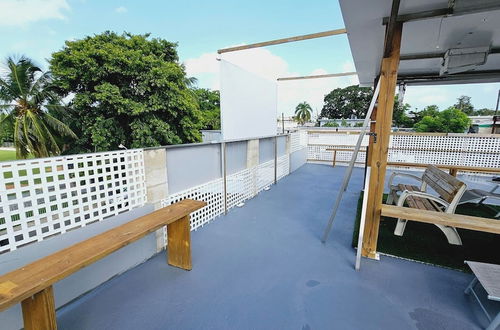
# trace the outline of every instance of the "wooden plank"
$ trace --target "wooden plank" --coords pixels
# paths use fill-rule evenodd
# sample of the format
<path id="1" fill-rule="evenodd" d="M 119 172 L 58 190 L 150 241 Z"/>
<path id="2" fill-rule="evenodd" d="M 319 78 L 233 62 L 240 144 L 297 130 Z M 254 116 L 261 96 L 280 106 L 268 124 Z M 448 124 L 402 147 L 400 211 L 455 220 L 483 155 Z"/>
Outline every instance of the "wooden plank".
<path id="1" fill-rule="evenodd" d="M 398 71 L 402 31 L 402 23 L 397 23 L 394 28 L 393 39 L 386 41 L 391 43 L 391 52 L 389 57 L 385 57 L 382 61 L 380 77 L 380 93 L 378 99 L 377 117 L 375 127 L 375 132 L 377 139 L 376 143 L 372 140 L 369 148 L 372 152 L 370 166 L 371 166 L 370 187 L 368 195 L 368 207 L 366 211 L 366 223 L 363 238 L 362 255 L 371 258 L 377 258 L 376 250 L 377 246 L 382 200 L 386 171 L 390 135 L 392 123 L 394 100 Z"/>
<path id="2" fill-rule="evenodd" d="M 54 298 L 52 285 L 22 301 L 22 311 L 25 330 L 53 330 L 57 329 Z"/>
<path id="3" fill-rule="evenodd" d="M 167 225 L 167 240 L 168 244 L 167 248 L 168 264 L 177 267 L 187 270 L 192 270 L 191 249 L 190 227 L 189 214 L 181 219 Z"/>
<path id="4" fill-rule="evenodd" d="M 343 29 L 338 29 L 321 32 L 291 37 L 279 39 L 263 42 L 255 43 L 247 45 L 233 47 L 217 50 L 218 54 L 237 51 L 274 45 L 305 40 L 331 36 L 335 35 L 344 34 L 347 32 L 345 28 L 341 28 Z"/>
<path id="5" fill-rule="evenodd" d="M 451 169 L 455 169 L 458 171 L 476 172 L 491 173 L 500 173 L 500 167 L 498 168 L 477 167 L 467 166 L 451 165 L 433 164 L 436 168 Z M 397 162 L 388 162 L 387 165 L 389 166 L 412 167 L 417 167 L 424 168 L 428 166 L 428 164 L 419 163 Z"/>
<path id="6" fill-rule="evenodd" d="M 381 212 L 382 216 L 397 218 L 433 224 L 440 224 L 446 226 L 491 233 L 500 234 L 500 220 L 456 214 L 450 214 L 442 212 L 415 209 L 407 207 L 401 207 L 383 204 L 381 208 Z"/>
<path id="7" fill-rule="evenodd" d="M 86 240 L 64 249 L 4 275 L 0 276 L 0 287 L 8 287 L 11 289 L 0 291 L 0 311 L 5 309 L 43 290 L 58 281 L 129 244 L 203 207 L 207 203 L 200 201 L 184 200 L 172 205 L 158 210 Z M 11 284 L 5 286 L 6 282 Z"/>
<path id="8" fill-rule="evenodd" d="M 311 79 L 326 78 L 339 77 L 357 75 L 357 72 L 344 72 L 342 73 L 325 74 L 319 75 L 300 76 L 290 77 L 285 77 L 277 78 L 277 81 L 283 81 L 298 80 Z"/>

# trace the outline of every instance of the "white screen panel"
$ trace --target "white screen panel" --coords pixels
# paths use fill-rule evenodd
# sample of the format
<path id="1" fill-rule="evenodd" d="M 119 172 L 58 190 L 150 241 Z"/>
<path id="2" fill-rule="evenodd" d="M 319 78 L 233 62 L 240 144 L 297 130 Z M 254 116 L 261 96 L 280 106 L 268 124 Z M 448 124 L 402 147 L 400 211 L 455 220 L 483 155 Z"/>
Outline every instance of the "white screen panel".
<path id="1" fill-rule="evenodd" d="M 221 121 L 222 135 L 224 140 L 253 138 L 263 136 L 276 135 L 277 129 L 277 87 L 276 82 L 267 79 L 245 70 L 225 60 L 220 60 L 221 84 L 220 88 L 221 102 Z"/>

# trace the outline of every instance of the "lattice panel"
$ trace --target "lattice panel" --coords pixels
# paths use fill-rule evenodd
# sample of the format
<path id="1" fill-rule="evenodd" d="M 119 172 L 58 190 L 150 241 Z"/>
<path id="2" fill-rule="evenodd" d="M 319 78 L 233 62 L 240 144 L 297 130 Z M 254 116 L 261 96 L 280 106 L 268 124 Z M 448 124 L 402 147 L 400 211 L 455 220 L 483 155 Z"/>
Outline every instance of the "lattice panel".
<path id="1" fill-rule="evenodd" d="M 280 157 L 278 157 L 277 172 L 277 179 L 279 180 L 289 174 L 290 168 L 290 160 L 289 155 L 284 155 Z"/>
<path id="2" fill-rule="evenodd" d="M 336 145 L 352 146 L 356 145 L 359 133 L 346 133 L 324 132 L 318 133 L 320 132 L 309 131 L 308 134 L 308 145 Z M 369 141 L 369 136 L 365 135 L 363 139 L 362 146 L 367 146 Z"/>
<path id="3" fill-rule="evenodd" d="M 170 205 L 185 199 L 189 199 L 205 201 L 208 205 L 190 214 L 190 220 L 191 230 L 195 230 L 224 213 L 223 184 L 223 179 L 217 179 L 207 183 L 187 189 L 183 191 L 170 195 L 167 199 L 162 200 L 161 205 L 163 207 Z"/>
<path id="4" fill-rule="evenodd" d="M 295 132 L 290 134 L 290 152 L 292 153 L 301 149 L 300 138 L 300 132 Z"/>
<path id="5" fill-rule="evenodd" d="M 392 134 L 390 142 L 388 160 L 394 162 L 402 162 L 428 164 L 454 165 L 496 168 L 500 166 L 500 137 L 490 136 L 461 135 L 409 134 Z M 309 133 L 308 160 L 332 162 L 334 152 L 325 149 L 354 148 L 358 134 L 316 133 Z M 352 152 L 337 151 L 336 160 L 344 164 L 351 159 Z M 365 160 L 365 152 L 360 152 L 356 161 L 361 165 Z M 362 146 L 367 145 L 369 137 L 365 136 Z"/>
<path id="6" fill-rule="evenodd" d="M 257 192 L 256 183 L 255 168 L 251 169 L 246 169 L 238 172 L 231 175 L 227 176 L 227 196 L 228 210 L 243 202 L 255 196 Z"/>
<path id="7" fill-rule="evenodd" d="M 265 188 L 271 185 L 274 181 L 274 160 L 271 160 L 264 163 L 260 164 L 255 168 L 257 180 L 256 179 L 257 188 L 257 192 L 261 191 Z"/>
<path id="8" fill-rule="evenodd" d="M 454 165 L 492 168 L 496 168 L 500 166 L 500 138 L 489 136 L 459 135 L 400 135 L 392 135 L 389 153 L 389 160 L 392 161 L 432 164 Z"/>
<path id="9" fill-rule="evenodd" d="M 127 150 L 102 153 L 88 154 L 0 163 L 0 253 L 14 250 L 22 246 L 96 222 L 143 205 L 146 201 L 145 174 L 142 150 Z"/>
<path id="10" fill-rule="evenodd" d="M 217 217 L 224 213 L 224 195 L 223 179 L 221 178 L 171 195 L 166 199 L 162 200 L 161 204 L 162 208 L 187 198 L 192 199 L 205 201 L 208 205 L 199 210 L 192 213 L 190 221 L 191 226 L 191 230 L 195 230 L 213 220 Z M 227 207 L 230 209 L 247 200 L 255 196 L 259 192 L 274 182 L 274 159 L 253 168 L 243 170 L 228 176 L 226 181 L 227 197 Z M 281 178 L 289 174 L 289 155 L 284 155 L 278 158 L 278 165 L 277 170 L 278 178 Z"/>

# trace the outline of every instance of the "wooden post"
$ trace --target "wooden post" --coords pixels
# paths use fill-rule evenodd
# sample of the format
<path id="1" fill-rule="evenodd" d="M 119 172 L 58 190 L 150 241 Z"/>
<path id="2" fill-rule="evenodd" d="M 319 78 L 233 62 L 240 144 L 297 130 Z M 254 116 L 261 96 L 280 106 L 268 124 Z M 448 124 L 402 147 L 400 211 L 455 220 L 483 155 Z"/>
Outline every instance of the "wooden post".
<path id="1" fill-rule="evenodd" d="M 335 167 L 336 163 L 336 158 L 337 150 L 334 150 L 333 158 L 333 162 L 332 166 Z"/>
<path id="2" fill-rule="evenodd" d="M 188 215 L 180 219 L 167 225 L 167 238 L 168 244 L 167 248 L 168 264 L 177 267 L 187 270 L 192 270 L 191 249 L 190 226 L 190 217 Z"/>
<path id="3" fill-rule="evenodd" d="M 52 285 L 21 302 L 24 324 L 24 330 L 53 330 L 57 329 L 54 298 Z"/>
<path id="4" fill-rule="evenodd" d="M 449 170 L 449 174 L 455 177 L 457 176 L 458 170 L 457 168 L 450 168 Z"/>
<path id="5" fill-rule="evenodd" d="M 375 128 L 376 137 L 371 141 L 370 150 L 370 161 L 371 171 L 368 198 L 368 205 L 366 213 L 366 222 L 363 240 L 362 255 L 374 259 L 378 258 L 376 253 L 383 194 L 387 162 L 388 150 L 392 121 L 395 91 L 397 79 L 399 63 L 402 28 L 402 23 L 396 23 L 392 35 L 392 40 L 388 40 L 391 44 L 391 50 L 388 57 L 383 58 L 381 67 L 380 80 L 380 93 L 378 99 L 378 104 Z"/>

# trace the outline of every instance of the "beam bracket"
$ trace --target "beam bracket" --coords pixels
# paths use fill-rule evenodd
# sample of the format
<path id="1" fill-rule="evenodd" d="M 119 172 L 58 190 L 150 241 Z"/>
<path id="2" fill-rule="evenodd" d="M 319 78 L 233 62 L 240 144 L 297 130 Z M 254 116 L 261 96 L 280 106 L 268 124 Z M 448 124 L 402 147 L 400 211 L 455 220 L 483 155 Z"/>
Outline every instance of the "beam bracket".
<path id="1" fill-rule="evenodd" d="M 373 141 L 374 144 L 377 143 L 377 133 L 375 132 L 367 132 L 366 135 L 372 136 L 374 138 Z"/>

